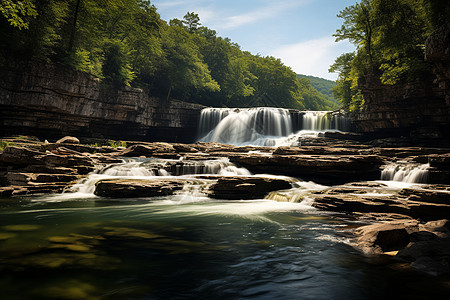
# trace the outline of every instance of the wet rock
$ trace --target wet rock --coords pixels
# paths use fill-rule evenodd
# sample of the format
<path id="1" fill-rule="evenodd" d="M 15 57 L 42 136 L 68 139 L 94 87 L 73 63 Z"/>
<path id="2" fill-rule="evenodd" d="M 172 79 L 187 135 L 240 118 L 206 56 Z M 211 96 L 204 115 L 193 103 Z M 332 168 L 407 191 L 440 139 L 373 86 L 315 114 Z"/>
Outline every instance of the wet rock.
<path id="1" fill-rule="evenodd" d="M 429 171 L 429 183 L 439 183 L 448 184 L 450 181 L 450 154 L 448 153 L 446 154 L 439 154 L 429 155 L 430 170 Z"/>
<path id="2" fill-rule="evenodd" d="M 218 181 L 211 187 L 209 197 L 217 199 L 228 199 L 232 200 L 249 199 L 262 199 L 269 193 L 273 191 L 287 189 L 291 188 L 292 186 L 288 180 L 276 178 L 258 177 L 224 177 L 218 179 Z"/>
<path id="3" fill-rule="evenodd" d="M 131 157 L 142 157 L 140 156 L 148 157 L 171 158 L 179 158 L 180 156 L 172 145 L 167 143 L 152 143 L 143 145 L 139 144 L 129 147 L 121 152 L 120 151 L 120 156 Z"/>
<path id="4" fill-rule="evenodd" d="M 327 132 L 323 133 L 323 135 L 326 139 L 327 138 L 342 140 L 361 141 L 365 140 L 364 139 L 364 135 L 357 133 L 349 132 L 329 131 L 331 132 Z"/>
<path id="5" fill-rule="evenodd" d="M 437 238 L 432 240 L 419 241 L 411 244 L 407 247 L 399 251 L 396 258 L 412 263 L 411 266 L 421 271 L 435 276 L 445 274 L 450 274 L 450 238 Z"/>
<path id="6" fill-rule="evenodd" d="M 420 232 L 415 232 L 410 235 L 410 238 L 412 242 L 427 241 L 433 240 L 439 237 L 433 233 L 428 231 L 418 231 Z"/>
<path id="7" fill-rule="evenodd" d="M 441 237 L 446 237 L 450 235 L 450 221 L 446 219 L 442 219 L 442 220 L 431 221 L 426 223 L 421 226 L 422 229 L 425 230 L 429 231 Z"/>
<path id="8" fill-rule="evenodd" d="M 336 147 L 332 147 L 322 146 L 324 147 L 316 146 L 294 147 L 284 146 L 279 146 L 272 154 L 279 155 L 358 155 L 360 150 L 349 148 Z"/>
<path id="9" fill-rule="evenodd" d="M 27 184 L 31 182 L 41 183 L 50 182 L 70 182 L 78 179 L 79 177 L 77 175 L 57 174 L 50 174 L 28 173 L 16 173 L 10 172 L 7 174 L 7 178 L 10 183 L 14 185 Z"/>
<path id="10" fill-rule="evenodd" d="M 0 187 L 0 197 L 9 197 L 13 194 L 14 190 L 14 188 L 12 187 Z"/>
<path id="11" fill-rule="evenodd" d="M 342 212 L 353 214 L 358 213 L 367 213 L 371 214 L 376 213 L 393 213 L 426 220 L 433 220 L 445 218 L 450 214 L 450 203 L 447 201 L 448 193 L 445 186 L 428 185 L 428 186 L 404 189 L 400 192 L 386 190 L 386 186 L 381 183 L 362 183 L 351 183 L 341 186 L 331 188 L 320 193 L 314 193 L 310 195 L 314 200 L 313 206 L 323 210 Z M 439 186 L 440 190 L 436 190 Z"/>
<path id="12" fill-rule="evenodd" d="M 184 185 L 184 182 L 180 180 L 145 180 L 123 179 L 111 179 L 109 180 L 102 180 L 96 183 L 96 186 L 94 194 L 103 197 L 126 198 L 148 197 L 165 196 L 174 194 L 174 192 L 182 189 Z"/>
<path id="13" fill-rule="evenodd" d="M 366 253 L 380 253 L 402 249 L 408 245 L 410 241 L 409 233 L 418 231 L 418 221 L 406 221 L 402 222 L 397 221 L 395 222 L 375 224 L 361 227 L 356 230 L 356 234 L 358 235 L 357 242 L 358 246 Z"/>
<path id="14" fill-rule="evenodd" d="M 343 183 L 356 180 L 374 180 L 379 178 L 380 174 L 379 168 L 383 163 L 381 159 L 377 156 L 371 155 L 275 155 L 271 156 L 256 154 L 248 154 L 230 157 L 231 162 L 237 163 L 246 168 L 250 171 L 257 174 L 266 173 L 296 177 L 321 183 L 329 184 Z"/>
<path id="15" fill-rule="evenodd" d="M 60 144 L 64 143 L 71 144 L 80 144 L 80 142 L 78 138 L 70 136 L 66 136 L 62 138 L 57 141 L 56 144 Z"/>

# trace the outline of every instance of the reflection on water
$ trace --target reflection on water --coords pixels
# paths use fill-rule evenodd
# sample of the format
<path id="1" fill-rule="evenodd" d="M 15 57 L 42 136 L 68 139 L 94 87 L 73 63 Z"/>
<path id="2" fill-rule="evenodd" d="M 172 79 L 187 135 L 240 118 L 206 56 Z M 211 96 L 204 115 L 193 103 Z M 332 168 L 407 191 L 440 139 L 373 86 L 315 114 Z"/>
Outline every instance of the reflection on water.
<path id="1" fill-rule="evenodd" d="M 407 270 L 398 270 L 401 265 L 365 259 L 348 245 L 350 238 L 340 229 L 346 226 L 346 222 L 320 213 L 303 204 L 262 200 L 246 202 L 238 201 L 214 201 L 206 199 L 193 203 L 179 204 L 176 198 L 168 197 L 153 199 L 128 200 L 114 199 L 98 201 L 94 198 L 67 199 L 61 202 L 54 202 L 51 197 L 23 198 L 21 205 L 6 205 L 0 212 L 0 285 L 3 299 L 235 299 L 239 298 L 260 299 L 376 299 L 388 294 L 398 293 L 402 295 L 438 297 L 446 294 L 441 281 Z"/>
<path id="2" fill-rule="evenodd" d="M 267 299 L 378 299 L 387 296 L 409 298 L 442 298 L 449 293 L 449 278 L 434 278 L 405 268 L 404 264 L 366 258 L 351 247 L 351 239 L 345 229 L 356 225 L 338 216 L 327 215 L 312 208 L 308 196 L 311 191 L 320 191 L 327 187 L 290 178 L 293 188 L 268 195 L 266 200 L 242 201 L 216 201 L 207 197 L 203 190 L 214 180 L 195 177 L 201 174 L 248 176 L 249 172 L 224 160 L 211 160 L 196 162 L 149 159 L 128 159 L 122 164 L 108 166 L 92 174 L 75 186 L 73 191 L 65 194 L 5 199 L 0 200 L 0 287 L 2 299 Z M 154 177 L 186 179 L 185 187 L 174 196 L 151 198 L 125 199 L 105 199 L 92 195 L 98 180 L 110 178 L 148 178 Z M 408 183 L 389 182 L 389 189 L 395 190 Z"/>

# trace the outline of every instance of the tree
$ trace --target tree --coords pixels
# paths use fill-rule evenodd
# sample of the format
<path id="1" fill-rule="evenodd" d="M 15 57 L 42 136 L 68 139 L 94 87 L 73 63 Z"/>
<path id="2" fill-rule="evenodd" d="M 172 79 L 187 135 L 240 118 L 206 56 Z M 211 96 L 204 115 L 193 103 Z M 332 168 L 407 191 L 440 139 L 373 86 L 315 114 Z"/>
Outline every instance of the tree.
<path id="1" fill-rule="evenodd" d="M 370 0 L 362 0 L 361 3 L 357 3 L 342 10 L 337 16 L 343 19 L 343 24 L 340 29 L 336 30 L 336 33 L 332 35 L 336 38 L 336 42 L 347 39 L 358 47 L 359 51 L 365 51 L 371 64 L 373 63 L 373 50 L 374 28 L 372 12 L 373 8 Z"/>
<path id="2" fill-rule="evenodd" d="M 201 25 L 199 15 L 192 12 L 188 12 L 183 18 L 183 20 L 182 22 L 186 27 L 189 33 L 195 33 Z"/>
<path id="3" fill-rule="evenodd" d="M 12 1 L 14 0 L 2 0 L 0 3 L 0 12 L 3 17 L 6 18 L 10 25 L 19 29 L 29 29 L 29 20 L 35 18 L 38 14 L 35 5 L 32 0 Z"/>

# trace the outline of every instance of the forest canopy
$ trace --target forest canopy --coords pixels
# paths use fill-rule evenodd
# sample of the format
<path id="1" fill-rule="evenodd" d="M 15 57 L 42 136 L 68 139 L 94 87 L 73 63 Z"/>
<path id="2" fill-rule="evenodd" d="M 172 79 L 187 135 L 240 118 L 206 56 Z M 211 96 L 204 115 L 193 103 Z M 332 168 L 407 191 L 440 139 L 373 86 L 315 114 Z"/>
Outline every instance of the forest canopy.
<path id="1" fill-rule="evenodd" d="M 101 79 L 104 83 L 118 86 L 129 85 L 142 88 L 151 95 L 166 99 L 173 98 L 185 101 L 196 102 L 204 105 L 236 107 L 273 106 L 302 109 L 329 110 L 339 107 L 330 98 L 315 89 L 308 78 L 297 79 L 297 75 L 279 59 L 252 54 L 241 50 L 239 45 L 226 38 L 222 38 L 212 29 L 202 26 L 198 14 L 189 11 L 182 20 L 174 19 L 167 22 L 161 19 L 155 6 L 144 0 L 25 0 L 21 1 L 3 0 L 0 5 L 0 63 L 15 59 L 58 64 L 75 70 L 87 72 Z"/>
<path id="2" fill-rule="evenodd" d="M 359 110 L 364 105 L 364 100 L 361 90 L 369 77 L 374 77 L 380 80 L 382 84 L 389 85 L 402 84 L 431 78 L 431 66 L 424 61 L 424 49 L 425 41 L 433 31 L 444 25 L 450 15 L 450 2 L 446 0 L 361 0 L 360 2 L 347 7 L 339 13 L 338 17 L 343 19 L 343 25 L 335 32 L 336 41 L 348 40 L 356 45 L 357 49 L 355 53 L 346 53 L 338 57 L 328 71 L 339 73 L 337 84 L 333 89 L 333 94 L 341 103 L 344 109 L 351 111 Z"/>

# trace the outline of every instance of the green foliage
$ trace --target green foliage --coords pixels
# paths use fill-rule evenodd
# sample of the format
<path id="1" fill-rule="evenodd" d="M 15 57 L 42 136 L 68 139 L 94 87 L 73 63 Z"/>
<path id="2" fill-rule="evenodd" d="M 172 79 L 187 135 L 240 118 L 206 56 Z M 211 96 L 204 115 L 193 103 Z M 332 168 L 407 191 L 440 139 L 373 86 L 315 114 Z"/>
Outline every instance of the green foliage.
<path id="1" fill-rule="evenodd" d="M 198 14 L 189 11 L 182 20 L 174 19 L 168 23 L 161 20 L 156 8 L 148 0 L 25 0 L 20 2 L 7 0 L 1 2 L 2 14 L 7 17 L 5 10 L 11 4 L 24 6 L 24 10 L 16 11 L 9 9 L 11 16 L 14 12 L 23 22 L 18 28 L 30 28 L 26 30 L 20 30 L 9 23 L 5 18 L 0 20 L 0 60 L 5 61 L 14 58 L 43 62 L 51 62 L 65 65 L 75 70 L 91 73 L 110 85 L 118 87 L 128 85 L 140 87 L 150 94 L 168 100 L 173 98 L 213 106 L 240 106 L 244 107 L 261 106 L 273 106 L 291 108 L 324 109 L 335 109 L 336 105 L 330 94 L 325 95 L 317 91 L 308 80 L 299 80 L 293 71 L 276 58 L 259 56 L 241 50 L 239 45 L 226 38 L 218 37 L 217 32 L 201 25 Z"/>
<path id="2" fill-rule="evenodd" d="M 10 142 L 5 141 L 1 141 L 0 139 L 0 151 L 2 151 L 6 148 L 10 146 L 13 146 L 14 144 Z"/>
<path id="3" fill-rule="evenodd" d="M 355 55 L 345 54 L 339 57 L 331 67 L 329 72 L 336 72 L 340 74 L 336 86 L 333 90 L 334 95 L 340 100 L 345 109 L 352 110 L 359 109 L 364 103 L 360 89 L 361 85 L 367 76 L 378 76 L 382 83 L 388 85 L 417 81 L 430 72 L 430 66 L 424 62 L 424 56 L 423 52 L 425 41 L 438 24 L 442 25 L 445 12 L 447 17 L 450 5 L 448 1 L 412 0 L 365 0 L 350 6 L 341 11 L 338 17 L 343 18 L 343 26 L 334 33 L 337 42 L 346 38 L 357 46 L 357 51 Z"/>
<path id="4" fill-rule="evenodd" d="M 332 91 L 335 86 L 336 86 L 336 82 L 334 81 L 316 77 L 314 76 L 297 74 L 297 78 L 299 79 L 301 78 L 305 78 L 309 80 L 311 84 L 311 86 L 315 89 L 326 98 L 327 105 L 331 111 L 339 108 L 338 100 L 334 96 Z M 333 102 L 334 104 L 330 103 Z"/>
<path id="5" fill-rule="evenodd" d="M 29 21 L 37 16 L 37 11 L 35 5 L 32 0 L 13 1 L 11 0 L 2 0 L 0 3 L 0 12 L 3 17 L 7 20 L 10 25 L 19 29 L 29 29 Z"/>
<path id="6" fill-rule="evenodd" d="M 126 148 L 127 146 L 126 142 L 124 141 L 117 141 L 109 140 L 108 143 L 109 141 L 109 146 L 113 148 L 123 147 Z"/>

